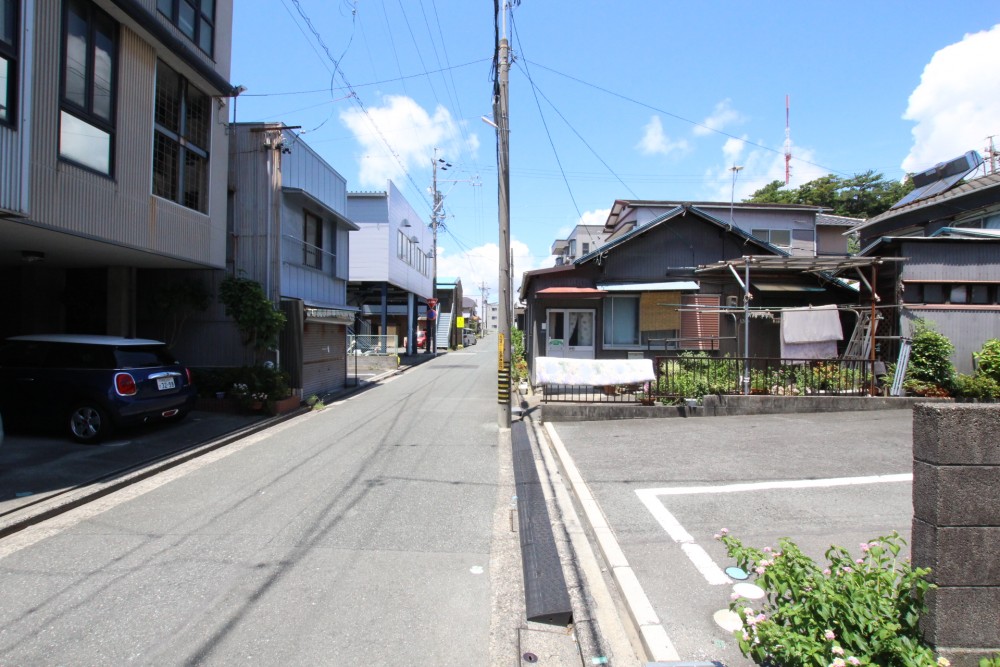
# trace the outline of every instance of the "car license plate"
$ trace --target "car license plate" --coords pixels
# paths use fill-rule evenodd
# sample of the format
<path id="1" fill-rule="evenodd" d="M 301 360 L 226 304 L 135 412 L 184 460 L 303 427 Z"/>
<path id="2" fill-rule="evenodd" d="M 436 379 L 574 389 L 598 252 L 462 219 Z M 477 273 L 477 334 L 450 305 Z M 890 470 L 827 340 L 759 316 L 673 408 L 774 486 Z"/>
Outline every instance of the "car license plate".
<path id="1" fill-rule="evenodd" d="M 175 381 L 173 377 L 168 377 L 166 378 L 157 378 L 157 384 L 158 390 L 175 389 Z"/>

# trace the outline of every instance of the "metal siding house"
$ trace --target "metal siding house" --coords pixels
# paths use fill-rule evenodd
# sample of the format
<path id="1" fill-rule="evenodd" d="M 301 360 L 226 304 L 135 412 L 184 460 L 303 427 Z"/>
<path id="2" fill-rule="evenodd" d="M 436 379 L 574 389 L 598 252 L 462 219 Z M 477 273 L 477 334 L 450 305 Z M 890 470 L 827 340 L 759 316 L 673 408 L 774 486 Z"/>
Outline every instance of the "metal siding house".
<path id="1" fill-rule="evenodd" d="M 289 320 L 272 360 L 291 375 L 291 385 L 302 398 L 344 387 L 347 374 L 347 329 L 354 321 L 356 310 L 346 304 L 351 235 L 359 228 L 346 215 L 346 180 L 290 129 L 280 123 L 238 123 L 231 126 L 230 177 L 231 182 L 230 223 L 232 243 L 229 259 L 233 273 L 259 282 L 273 303 L 279 305 Z M 214 359 L 218 365 L 238 365 L 252 362 L 251 351 L 241 348 L 226 359 Z M 230 337 L 236 334 L 234 323 L 217 315 L 213 320 L 200 322 L 203 331 L 208 327 L 227 329 Z"/>
<path id="2" fill-rule="evenodd" d="M 426 299 L 433 297 L 433 235 L 431 230 L 391 181 L 383 192 L 352 192 L 347 194 L 347 214 L 361 228 L 354 236 L 353 251 L 350 258 L 350 275 L 348 302 L 359 311 L 366 328 L 379 335 L 396 336 L 400 343 L 405 337 L 409 354 L 414 352 L 418 318 L 426 309 Z"/>
<path id="3" fill-rule="evenodd" d="M 189 32 L 181 31 L 179 17 L 158 11 L 155 0 L 0 0 L 16 9 L 12 42 L 0 37 L 0 57 L 9 72 L 0 119 L 0 281 L 4 285 L 0 336 L 44 331 L 163 337 L 163 319 L 146 322 L 142 306 L 152 300 L 161 275 L 171 280 L 203 275 L 226 266 L 227 114 L 234 88 L 228 83 L 233 1 L 198 4 L 211 12 L 198 15 Z M 69 42 L 99 52 L 92 67 L 74 67 Z"/>
<path id="4" fill-rule="evenodd" d="M 706 351 L 714 355 L 743 356 L 739 341 L 742 324 L 725 313 L 743 300 L 743 290 L 729 273 L 699 274 L 699 267 L 754 254 L 788 258 L 789 254 L 720 219 L 700 205 L 682 204 L 659 210 L 660 216 L 650 219 L 645 212 L 632 210 L 618 201 L 607 222 L 608 240 L 598 249 L 568 265 L 525 272 L 519 298 L 525 302 L 525 349 L 533 379 L 535 357 L 556 356 L 601 359 L 644 357 L 651 358 L 668 350 Z M 834 281 L 827 281 L 810 274 L 765 272 L 755 276 L 750 287 L 755 307 L 792 307 L 838 303 L 858 298 L 857 293 Z M 765 319 L 751 318 L 752 356 L 779 356 L 778 327 Z"/>
<path id="5" fill-rule="evenodd" d="M 774 204 L 664 201 L 654 200 L 615 200 L 604 228 L 604 244 L 623 234 L 660 218 L 664 212 L 680 206 L 696 208 L 724 224 L 729 224 L 792 255 L 847 255 L 847 239 L 840 233 L 864 220 L 823 214 L 821 207 L 795 204 Z M 832 234 L 829 227 L 842 227 Z"/>
<path id="6" fill-rule="evenodd" d="M 974 373 L 973 353 L 979 351 L 986 340 L 1000 337 L 1000 172 L 956 182 L 926 197 L 917 196 L 868 221 L 858 229 L 862 245 L 862 255 L 904 258 L 896 267 L 889 266 L 878 275 L 877 290 L 885 302 L 885 319 L 878 335 L 884 338 L 887 358 L 894 358 L 898 336 L 910 337 L 915 320 L 921 319 L 931 322 L 937 331 L 948 337 L 956 348 L 951 360 L 959 373 Z"/>

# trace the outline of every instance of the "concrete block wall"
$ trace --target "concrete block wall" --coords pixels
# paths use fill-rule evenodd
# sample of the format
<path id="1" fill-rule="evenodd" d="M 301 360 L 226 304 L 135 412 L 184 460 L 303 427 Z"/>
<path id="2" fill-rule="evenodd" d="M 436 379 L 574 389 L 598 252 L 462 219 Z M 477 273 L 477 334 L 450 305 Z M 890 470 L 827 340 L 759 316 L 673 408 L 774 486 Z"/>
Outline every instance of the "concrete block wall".
<path id="1" fill-rule="evenodd" d="M 913 520 L 911 552 L 914 566 L 932 568 L 930 579 L 939 587 L 928 594 L 929 612 L 921 621 L 925 639 L 957 667 L 978 667 L 978 659 L 1000 653 L 1000 404 L 917 404 L 913 410 Z"/>

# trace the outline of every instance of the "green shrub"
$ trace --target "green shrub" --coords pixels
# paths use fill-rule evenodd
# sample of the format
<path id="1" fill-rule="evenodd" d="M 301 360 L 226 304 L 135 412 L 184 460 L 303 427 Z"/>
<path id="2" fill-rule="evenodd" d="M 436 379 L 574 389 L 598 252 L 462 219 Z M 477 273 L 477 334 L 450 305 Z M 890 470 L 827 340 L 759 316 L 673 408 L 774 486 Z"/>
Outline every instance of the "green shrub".
<path id="1" fill-rule="evenodd" d="M 756 583 L 767 593 L 764 599 L 755 602 L 739 596 L 729 606 L 743 620 L 743 628 L 734 633 L 742 653 L 761 665 L 779 665 L 783 667 L 840 667 L 867 665 L 890 667 L 928 667 L 946 665 L 948 661 L 936 660 L 931 648 L 923 643 L 918 626 L 920 615 L 926 611 L 925 596 L 933 586 L 927 579 L 929 569 L 911 567 L 908 559 L 899 557 L 905 543 L 897 533 L 860 544 L 861 557 L 855 558 L 846 550 L 833 545 L 825 554 L 829 564 L 823 568 L 804 554 L 790 539 L 782 538 L 776 550 L 750 548 L 724 530 L 718 536 L 741 568 L 756 575 Z"/>
<path id="2" fill-rule="evenodd" d="M 950 359 L 955 347 L 948 338 L 933 329 L 933 324 L 923 319 L 917 319 L 914 323 L 910 357 L 905 380 L 915 380 L 935 385 L 945 390 L 950 390 L 953 384 L 955 371 Z"/>
<path id="3" fill-rule="evenodd" d="M 980 400 L 990 401 L 1000 397 L 1000 384 L 996 380 L 989 376 L 981 373 L 974 375 L 956 374 L 954 382 L 956 395 L 965 398 L 972 398 Z"/>
<path id="4" fill-rule="evenodd" d="M 977 375 L 984 375 L 1000 385 L 1000 339 L 994 338 L 985 342 L 979 352 L 973 354 L 977 367 Z"/>

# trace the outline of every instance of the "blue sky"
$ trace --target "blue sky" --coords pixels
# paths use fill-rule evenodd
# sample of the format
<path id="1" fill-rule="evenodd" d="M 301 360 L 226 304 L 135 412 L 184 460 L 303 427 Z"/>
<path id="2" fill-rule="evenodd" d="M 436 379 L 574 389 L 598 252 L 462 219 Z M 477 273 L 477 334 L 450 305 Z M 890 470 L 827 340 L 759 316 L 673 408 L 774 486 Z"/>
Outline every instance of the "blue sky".
<path id="1" fill-rule="evenodd" d="M 506 25 L 515 61 L 510 70 L 511 233 L 515 272 L 552 265 L 549 247 L 581 220 L 599 225 L 616 198 L 728 201 L 734 186 L 730 166 L 743 165 L 735 184 L 736 201 L 775 179 L 784 180 L 785 97 L 791 98 L 792 187 L 829 173 L 847 177 L 871 169 L 895 179 L 975 149 L 983 153 L 989 135 L 1000 135 L 1000 8 L 996 0 L 950 2 L 723 2 L 521 0 Z M 438 175 L 447 217 L 439 237 L 439 275 L 462 277 L 467 295 L 479 298 L 479 284 L 489 285 L 491 301 L 497 297 L 497 179 L 495 130 L 481 120 L 492 112 L 493 1 L 489 0 L 240 0 L 234 4 L 232 83 L 248 88 L 236 104 L 237 121 L 276 121 L 301 126 L 302 138 L 347 179 L 349 191 L 383 190 L 390 178 L 429 223 L 434 149 L 453 166 Z"/>

